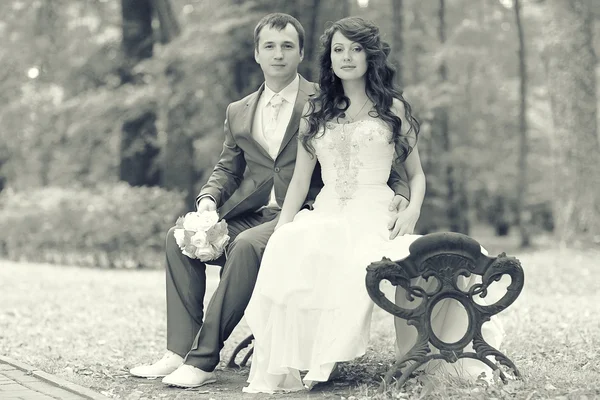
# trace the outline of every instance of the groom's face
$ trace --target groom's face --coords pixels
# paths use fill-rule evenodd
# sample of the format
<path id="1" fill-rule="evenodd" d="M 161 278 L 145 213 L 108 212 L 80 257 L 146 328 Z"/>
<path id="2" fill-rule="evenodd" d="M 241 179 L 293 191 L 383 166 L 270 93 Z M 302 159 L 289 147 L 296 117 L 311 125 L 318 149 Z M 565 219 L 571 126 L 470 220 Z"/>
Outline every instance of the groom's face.
<path id="1" fill-rule="evenodd" d="M 279 79 L 288 77 L 296 74 L 299 64 L 303 58 L 303 50 L 300 49 L 298 32 L 291 24 L 287 24 L 285 28 L 281 30 L 267 26 L 263 27 L 259 34 L 258 46 L 255 50 L 255 60 L 260 65 L 265 77 Z"/>

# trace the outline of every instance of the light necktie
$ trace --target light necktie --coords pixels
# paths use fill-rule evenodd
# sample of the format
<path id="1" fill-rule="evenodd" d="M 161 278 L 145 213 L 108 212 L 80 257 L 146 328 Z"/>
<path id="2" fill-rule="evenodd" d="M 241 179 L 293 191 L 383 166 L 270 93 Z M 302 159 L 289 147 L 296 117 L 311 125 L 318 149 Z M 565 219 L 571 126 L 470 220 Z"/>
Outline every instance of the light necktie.
<path id="1" fill-rule="evenodd" d="M 266 114 L 266 118 L 263 119 L 263 131 L 265 139 L 269 144 L 269 147 L 272 147 L 272 142 L 275 138 L 275 135 L 277 127 L 278 118 L 284 99 L 280 95 L 276 93 L 271 99 L 267 105 Z"/>

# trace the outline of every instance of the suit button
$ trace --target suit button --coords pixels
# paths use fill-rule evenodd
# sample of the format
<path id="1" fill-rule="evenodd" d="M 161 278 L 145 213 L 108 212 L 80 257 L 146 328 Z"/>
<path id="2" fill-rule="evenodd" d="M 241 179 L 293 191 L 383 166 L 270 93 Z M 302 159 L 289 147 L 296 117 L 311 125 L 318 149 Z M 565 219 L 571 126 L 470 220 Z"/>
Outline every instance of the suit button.
<path id="1" fill-rule="evenodd" d="M 279 167 L 275 167 L 274 170 L 277 174 L 278 173 L 280 172 L 280 168 Z"/>

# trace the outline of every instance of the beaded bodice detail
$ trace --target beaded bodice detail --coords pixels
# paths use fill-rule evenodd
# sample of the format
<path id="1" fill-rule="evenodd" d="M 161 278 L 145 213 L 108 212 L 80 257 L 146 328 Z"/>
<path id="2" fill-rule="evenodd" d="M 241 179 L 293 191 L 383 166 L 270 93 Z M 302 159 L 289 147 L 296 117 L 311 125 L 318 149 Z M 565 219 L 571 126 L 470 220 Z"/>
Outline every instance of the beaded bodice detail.
<path id="1" fill-rule="evenodd" d="M 328 123 L 322 136 L 318 136 L 314 140 L 314 145 L 318 159 L 321 165 L 323 181 L 327 190 L 334 189 L 339 199 L 340 205 L 345 206 L 361 186 L 386 185 L 389 178 L 394 152 L 394 145 L 391 141 L 391 131 L 385 123 L 377 120 L 361 120 L 353 123 L 340 124 Z"/>

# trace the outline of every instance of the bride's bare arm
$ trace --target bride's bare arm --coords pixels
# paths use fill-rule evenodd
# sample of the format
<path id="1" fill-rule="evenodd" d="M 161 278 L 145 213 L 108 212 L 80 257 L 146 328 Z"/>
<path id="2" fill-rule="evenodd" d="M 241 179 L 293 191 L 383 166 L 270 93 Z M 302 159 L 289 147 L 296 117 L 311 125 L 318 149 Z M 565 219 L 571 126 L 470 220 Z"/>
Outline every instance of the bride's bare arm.
<path id="1" fill-rule="evenodd" d="M 421 163 L 418 148 L 419 147 L 415 144 L 414 148 L 405 161 L 404 166 L 407 174 L 411 195 L 410 203 L 408 209 L 413 209 L 420 212 L 425 195 L 426 181 L 423 169 Z"/>
<path id="2" fill-rule="evenodd" d="M 316 163 L 317 159 L 316 155 L 311 155 L 304 147 L 300 141 L 298 145 L 297 155 L 294 172 L 288 188 L 282 209 L 276 229 L 285 224 L 292 221 L 294 217 L 298 212 L 306 199 L 310 185 L 312 176 Z M 306 120 L 302 118 L 300 123 L 299 134 L 303 134 L 307 128 Z"/>
<path id="3" fill-rule="evenodd" d="M 411 152 L 403 163 L 407 176 L 408 183 L 410 190 L 410 202 L 407 208 L 396 213 L 390 220 L 388 226 L 390 230 L 390 240 L 399 235 L 412 234 L 417 221 L 419 217 L 425 194 L 426 186 L 426 181 L 419 155 L 417 143 L 415 143 Z M 405 110 L 402 102 L 395 100 L 393 105 L 393 109 L 396 115 L 402 119 L 402 133 L 408 135 L 409 126 L 405 119 Z"/>
<path id="4" fill-rule="evenodd" d="M 407 175 L 407 179 L 410 190 L 410 203 L 408 207 L 420 213 L 425 194 L 426 182 L 420 159 L 416 140 L 414 146 L 411 152 L 403 163 Z M 409 125 L 405 118 L 405 110 L 404 105 L 401 101 L 394 99 L 392 108 L 394 112 L 402 121 L 402 134 L 410 137 L 409 129 Z"/>

